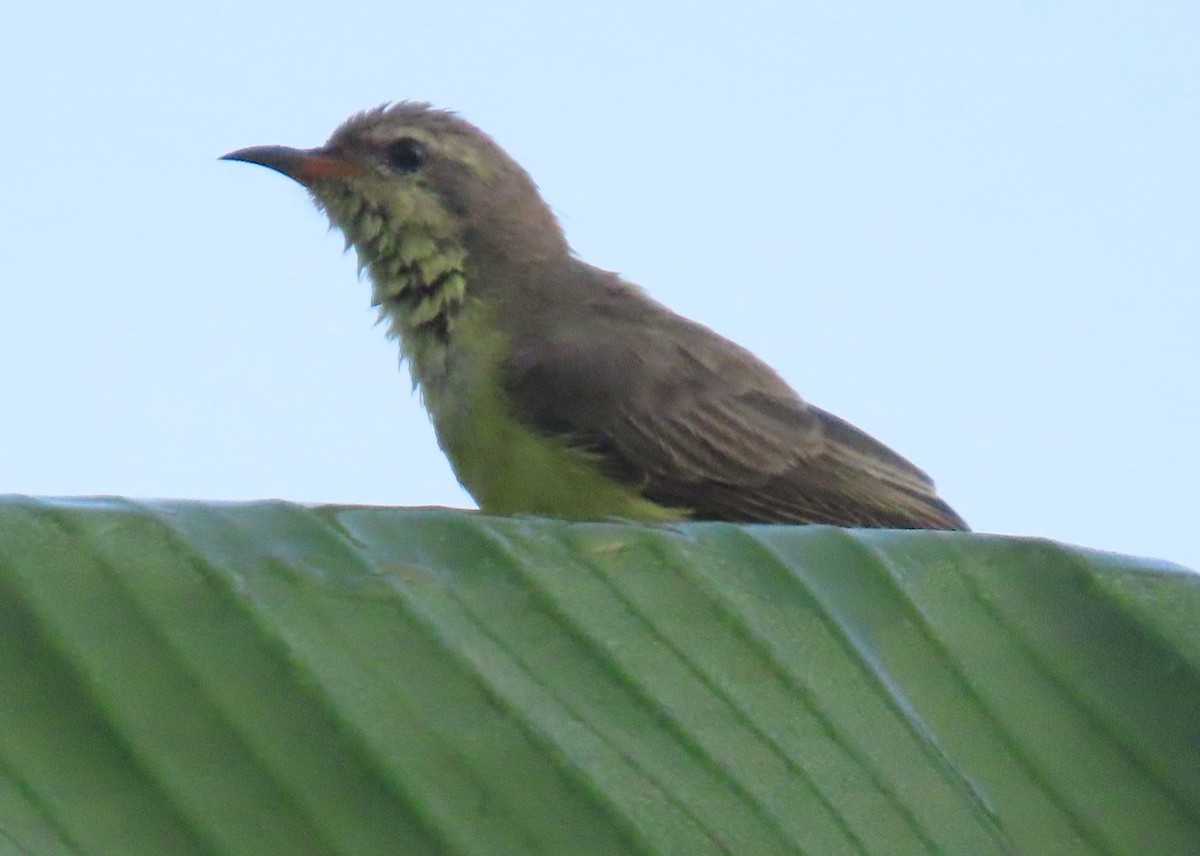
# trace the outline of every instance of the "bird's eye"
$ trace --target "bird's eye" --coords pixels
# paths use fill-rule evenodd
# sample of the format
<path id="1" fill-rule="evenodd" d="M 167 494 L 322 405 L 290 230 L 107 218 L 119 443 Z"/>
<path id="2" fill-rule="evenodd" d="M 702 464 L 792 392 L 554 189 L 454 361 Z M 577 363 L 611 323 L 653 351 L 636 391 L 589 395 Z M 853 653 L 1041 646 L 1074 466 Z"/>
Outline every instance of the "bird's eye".
<path id="1" fill-rule="evenodd" d="M 401 137 L 389 145 L 386 151 L 387 161 L 392 168 L 401 173 L 410 173 L 415 171 L 423 165 L 427 154 L 425 145 L 420 141 L 411 137 Z"/>

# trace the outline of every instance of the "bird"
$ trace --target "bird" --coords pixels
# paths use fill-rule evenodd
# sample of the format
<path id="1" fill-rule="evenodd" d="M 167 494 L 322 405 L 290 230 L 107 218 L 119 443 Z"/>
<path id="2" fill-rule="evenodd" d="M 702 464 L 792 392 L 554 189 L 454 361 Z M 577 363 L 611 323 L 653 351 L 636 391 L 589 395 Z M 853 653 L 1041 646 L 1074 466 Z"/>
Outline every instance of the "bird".
<path id="1" fill-rule="evenodd" d="M 230 152 L 221 158 L 269 167 L 301 184 L 354 251 L 372 287 L 372 298 L 431 419 L 439 443 L 460 483 L 486 514 L 665 523 L 692 520 L 906 529 L 968 530 L 966 522 L 937 495 L 932 479 L 908 460 L 841 418 L 804 401 L 767 363 L 709 328 L 674 312 L 619 275 L 579 260 L 531 176 L 488 135 L 455 113 L 417 101 L 398 101 L 354 114 L 320 147 L 255 146 Z"/>

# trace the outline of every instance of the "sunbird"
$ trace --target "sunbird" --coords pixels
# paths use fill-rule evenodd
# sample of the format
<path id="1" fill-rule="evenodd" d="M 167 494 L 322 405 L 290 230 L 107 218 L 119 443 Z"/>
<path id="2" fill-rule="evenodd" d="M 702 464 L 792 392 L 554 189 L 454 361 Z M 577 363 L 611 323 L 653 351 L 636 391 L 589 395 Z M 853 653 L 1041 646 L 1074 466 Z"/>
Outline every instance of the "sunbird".
<path id="1" fill-rule="evenodd" d="M 775 371 L 744 348 L 667 308 L 615 273 L 585 263 L 574 255 L 555 216 L 527 172 L 485 133 L 453 113 L 410 100 L 370 109 L 348 119 L 321 148 L 249 147 L 223 157 L 269 167 L 300 183 L 354 249 L 372 285 L 372 298 L 401 352 L 457 478 L 485 513 L 541 515 L 580 520 L 620 518 L 638 521 L 712 520 L 898 528 L 967 529 L 965 522 L 940 498 L 925 472 L 853 425 L 801 399 Z"/>

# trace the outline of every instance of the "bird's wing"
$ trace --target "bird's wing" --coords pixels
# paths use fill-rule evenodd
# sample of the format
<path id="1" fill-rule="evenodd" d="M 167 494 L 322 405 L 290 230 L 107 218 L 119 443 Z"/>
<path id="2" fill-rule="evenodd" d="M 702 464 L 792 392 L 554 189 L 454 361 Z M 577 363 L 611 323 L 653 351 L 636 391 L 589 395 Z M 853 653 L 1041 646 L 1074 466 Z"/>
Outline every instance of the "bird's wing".
<path id="1" fill-rule="evenodd" d="M 688 510 L 695 518 L 910 528 L 967 529 L 965 522 L 937 497 L 931 480 L 914 465 L 850 424 L 801 400 L 772 370 L 753 355 L 698 324 L 673 316 L 648 328 L 635 340 L 637 350 L 621 345 L 630 338 L 593 321 L 552 338 L 536 337 L 517 344 L 505 369 L 505 385 L 520 417 L 540 431 L 561 436 L 593 452 L 608 473 L 640 488 L 647 497 L 659 503 Z"/>

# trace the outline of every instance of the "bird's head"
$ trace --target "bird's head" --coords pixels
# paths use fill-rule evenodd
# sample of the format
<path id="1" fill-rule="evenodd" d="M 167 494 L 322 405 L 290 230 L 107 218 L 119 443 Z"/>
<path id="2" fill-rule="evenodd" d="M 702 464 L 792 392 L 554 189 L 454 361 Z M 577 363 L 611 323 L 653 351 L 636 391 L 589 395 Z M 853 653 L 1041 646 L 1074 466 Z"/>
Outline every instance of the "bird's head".
<path id="1" fill-rule="evenodd" d="M 341 124 L 325 145 L 314 149 L 267 146 L 244 148 L 223 157 L 273 168 L 303 185 L 356 249 L 375 286 L 377 302 L 400 317 L 395 325 L 402 336 L 411 327 L 435 322 L 444 326 L 444 311 L 463 299 L 467 259 L 474 256 L 524 263 L 544 260 L 568 252 L 561 228 L 527 173 L 486 134 L 452 113 L 414 102 L 403 102 L 362 112 Z"/>

